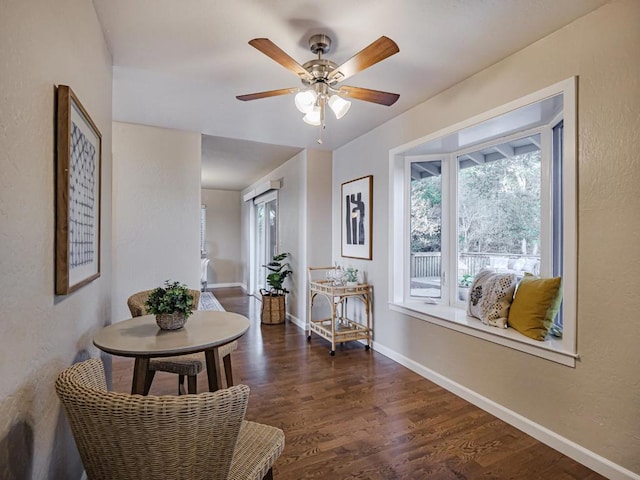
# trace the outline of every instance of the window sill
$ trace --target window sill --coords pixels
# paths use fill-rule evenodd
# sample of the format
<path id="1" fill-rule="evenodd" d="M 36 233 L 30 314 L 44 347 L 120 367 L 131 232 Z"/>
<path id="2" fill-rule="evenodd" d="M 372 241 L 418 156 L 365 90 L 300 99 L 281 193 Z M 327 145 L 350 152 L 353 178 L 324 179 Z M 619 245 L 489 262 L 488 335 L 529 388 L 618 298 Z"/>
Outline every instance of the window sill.
<path id="1" fill-rule="evenodd" d="M 568 350 L 563 344 L 561 339 L 550 338 L 542 342 L 531 339 L 521 334 L 512 328 L 502 329 L 485 325 L 479 320 L 467 315 L 463 309 L 449 306 L 425 304 L 419 301 L 395 303 L 389 304 L 391 310 L 398 312 L 447 328 L 542 358 L 574 368 L 578 354 Z"/>

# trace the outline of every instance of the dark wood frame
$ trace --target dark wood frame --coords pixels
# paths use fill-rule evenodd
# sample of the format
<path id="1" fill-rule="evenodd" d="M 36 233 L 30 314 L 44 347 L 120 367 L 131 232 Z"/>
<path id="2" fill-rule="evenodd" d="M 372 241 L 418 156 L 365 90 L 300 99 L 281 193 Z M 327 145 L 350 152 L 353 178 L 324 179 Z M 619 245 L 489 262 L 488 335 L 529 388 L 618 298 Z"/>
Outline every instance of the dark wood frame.
<path id="1" fill-rule="evenodd" d="M 341 214 L 341 256 L 348 258 L 358 258 L 372 260 L 372 235 L 373 201 L 373 175 L 369 175 L 352 180 L 341 184 L 340 210 Z M 367 197 L 365 200 L 365 240 L 368 240 L 368 247 L 366 243 L 361 247 L 347 244 L 346 231 L 347 213 L 346 195 L 345 188 L 352 188 L 356 187 L 363 192 L 367 191 Z"/>
<path id="2" fill-rule="evenodd" d="M 101 133 L 69 86 L 61 85 L 57 89 L 56 134 L 57 151 L 56 156 L 56 216 L 55 239 L 55 294 L 60 295 L 66 295 L 78 289 L 94 280 L 100 276 L 101 236 L 101 188 L 102 140 Z M 70 249 L 69 224 L 71 213 L 70 205 L 71 191 L 71 136 L 74 116 L 77 120 L 76 125 L 95 136 L 95 139 L 89 138 L 90 143 L 95 146 L 97 154 L 95 190 L 96 204 L 93 210 L 95 221 L 92 228 L 96 239 L 96 246 L 94 258 L 86 269 L 89 273 L 77 273 L 84 276 L 78 279 L 72 279 L 69 257 Z"/>

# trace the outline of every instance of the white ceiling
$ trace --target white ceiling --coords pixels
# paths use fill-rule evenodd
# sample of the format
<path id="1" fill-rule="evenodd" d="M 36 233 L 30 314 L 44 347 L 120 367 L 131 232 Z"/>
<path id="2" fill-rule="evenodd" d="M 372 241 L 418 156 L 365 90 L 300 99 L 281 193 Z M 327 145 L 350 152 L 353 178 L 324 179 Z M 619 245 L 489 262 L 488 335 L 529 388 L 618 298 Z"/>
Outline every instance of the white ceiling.
<path id="1" fill-rule="evenodd" d="M 114 60 L 113 115 L 115 120 L 199 132 L 212 137 L 203 139 L 203 185 L 207 188 L 242 189 L 304 148 L 334 150 L 366 132 L 606 3 L 608 0 L 334 0 L 284 0 L 93 0 Z M 298 77 L 246 43 L 253 38 L 267 37 L 301 64 L 315 57 L 307 48 L 310 34 L 327 33 L 334 42 L 326 58 L 340 64 L 382 35 L 393 38 L 401 52 L 346 80 L 346 84 L 401 94 L 399 100 L 390 107 L 354 100 L 350 112 L 339 121 L 328 114 L 322 145 L 317 144 L 319 127 L 306 126 L 289 95 L 244 102 L 235 99 L 236 95 L 300 86 Z"/>

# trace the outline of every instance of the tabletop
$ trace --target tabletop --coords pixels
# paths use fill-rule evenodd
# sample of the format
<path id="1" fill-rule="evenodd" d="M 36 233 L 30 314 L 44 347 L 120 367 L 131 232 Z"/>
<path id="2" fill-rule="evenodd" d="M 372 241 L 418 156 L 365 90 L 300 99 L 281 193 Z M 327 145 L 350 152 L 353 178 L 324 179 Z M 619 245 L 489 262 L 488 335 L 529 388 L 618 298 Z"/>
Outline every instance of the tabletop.
<path id="1" fill-rule="evenodd" d="M 228 343 L 242 336 L 249 329 L 249 321 L 246 317 L 231 312 L 196 310 L 187 320 L 186 324 L 181 329 L 170 331 L 160 329 L 156 323 L 154 315 L 147 315 L 133 318 L 112 324 L 97 332 L 93 340 L 94 345 L 105 352 L 120 356 L 135 357 L 145 356 L 152 357 L 158 357 L 199 352 Z"/>

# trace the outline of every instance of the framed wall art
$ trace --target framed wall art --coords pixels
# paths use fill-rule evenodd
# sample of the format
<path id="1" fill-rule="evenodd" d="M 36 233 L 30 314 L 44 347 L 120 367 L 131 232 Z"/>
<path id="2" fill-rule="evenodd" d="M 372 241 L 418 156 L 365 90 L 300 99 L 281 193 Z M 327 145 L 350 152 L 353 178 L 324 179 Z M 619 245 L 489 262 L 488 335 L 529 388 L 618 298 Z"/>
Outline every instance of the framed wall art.
<path id="1" fill-rule="evenodd" d="M 100 276 L 100 215 L 101 181 L 101 133 L 69 86 L 61 85 L 57 88 L 56 137 L 57 148 L 56 157 L 56 215 L 55 248 L 55 294 L 66 295 L 89 283 Z"/>
<path id="2" fill-rule="evenodd" d="M 372 259 L 372 198 L 373 176 L 370 175 L 342 183 L 341 188 L 341 253 L 342 257 Z"/>

